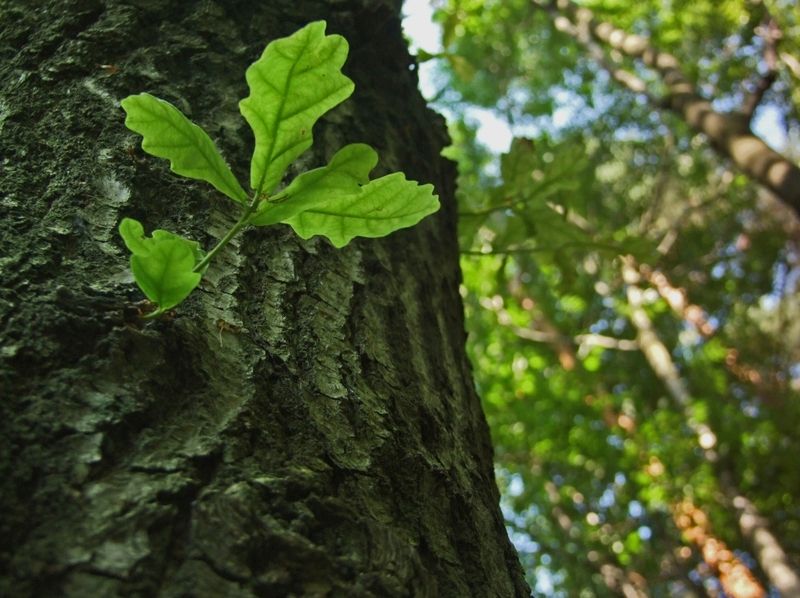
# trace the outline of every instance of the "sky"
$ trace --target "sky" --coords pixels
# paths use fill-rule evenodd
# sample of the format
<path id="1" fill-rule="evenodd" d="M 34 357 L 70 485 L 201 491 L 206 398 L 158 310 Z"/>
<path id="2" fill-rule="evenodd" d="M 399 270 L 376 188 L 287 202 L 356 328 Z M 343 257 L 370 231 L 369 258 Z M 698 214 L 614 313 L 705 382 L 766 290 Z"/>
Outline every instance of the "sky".
<path id="1" fill-rule="evenodd" d="M 406 0 L 403 9 L 403 29 L 411 41 L 410 47 L 412 54 L 422 49 L 432 54 L 442 51 L 440 27 L 432 19 L 433 10 L 430 0 Z M 508 123 L 487 109 L 474 107 L 466 109 L 466 116 L 479 122 L 478 140 L 495 153 L 502 153 L 508 151 L 513 135 Z M 437 90 L 433 82 L 434 61 L 427 61 L 419 64 L 419 87 L 424 97 L 429 98 L 434 96 Z M 448 118 L 452 116 L 443 111 Z"/>

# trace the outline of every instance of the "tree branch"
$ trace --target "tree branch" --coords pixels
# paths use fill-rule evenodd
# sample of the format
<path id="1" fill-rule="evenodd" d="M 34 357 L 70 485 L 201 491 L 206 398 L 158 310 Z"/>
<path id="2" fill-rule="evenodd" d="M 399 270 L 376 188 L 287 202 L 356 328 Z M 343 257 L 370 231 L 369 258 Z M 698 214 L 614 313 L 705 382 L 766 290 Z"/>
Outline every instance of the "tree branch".
<path id="1" fill-rule="evenodd" d="M 587 50 L 592 58 L 616 81 L 635 93 L 645 96 L 650 104 L 659 108 L 663 102 L 648 92 L 646 83 L 634 73 L 623 68 L 611 58 L 607 57 L 600 46 L 594 41 L 586 28 L 576 26 L 566 17 L 560 15 L 554 17 L 554 24 L 557 29 L 577 39 Z"/>
<path id="2" fill-rule="evenodd" d="M 620 339 L 592 333 L 586 334 L 581 334 L 571 337 L 558 335 L 548 332 L 530 328 L 518 327 L 509 327 L 512 332 L 520 338 L 536 342 L 546 343 L 567 342 L 576 346 L 598 347 L 626 351 L 637 351 L 641 348 L 636 340 L 624 339 Z"/>
<path id="3" fill-rule="evenodd" d="M 777 42 L 781 36 L 781 32 L 775 20 L 771 17 L 767 17 L 764 23 L 757 28 L 756 33 L 764 40 L 763 59 L 767 70 L 757 81 L 752 91 L 746 94 L 740 110 L 750 124 L 755 111 L 762 101 L 765 94 L 771 87 L 777 78 L 778 73 L 777 68 L 778 57 L 777 50 Z"/>
<path id="4" fill-rule="evenodd" d="M 582 28 L 590 32 L 593 39 L 633 59 L 641 60 L 645 65 L 655 70 L 669 90 L 669 94 L 665 99 L 666 107 L 681 116 L 693 129 L 706 135 L 719 153 L 731 159 L 741 171 L 770 190 L 800 216 L 800 167 L 772 149 L 761 138 L 750 132 L 748 119 L 737 113 L 721 113 L 713 109 L 710 102 L 702 97 L 682 70 L 677 58 L 652 46 L 648 38 L 635 34 L 629 34 L 609 23 L 596 21 L 591 11 L 568 0 L 532 0 L 534 6 L 548 10 L 552 15 L 559 15 L 573 23 L 575 32 L 579 33 Z M 575 37 L 576 41 L 582 43 L 580 37 Z"/>
<path id="5" fill-rule="evenodd" d="M 738 523 L 743 536 L 751 543 L 757 560 L 771 583 L 784 598 L 800 598 L 800 577 L 792 567 L 791 562 L 778 540 L 769 528 L 769 522 L 759 512 L 756 506 L 733 485 L 730 474 L 726 472 L 721 478 L 723 489 L 728 499 L 737 512 Z"/>

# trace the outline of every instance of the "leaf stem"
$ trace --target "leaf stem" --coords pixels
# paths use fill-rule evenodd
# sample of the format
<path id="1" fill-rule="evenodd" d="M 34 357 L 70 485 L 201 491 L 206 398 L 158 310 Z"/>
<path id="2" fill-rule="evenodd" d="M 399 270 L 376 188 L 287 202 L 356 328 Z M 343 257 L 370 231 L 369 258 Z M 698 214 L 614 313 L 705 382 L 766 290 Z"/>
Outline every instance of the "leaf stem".
<path id="1" fill-rule="evenodd" d="M 159 307 L 155 310 L 147 314 L 141 316 L 142 319 L 154 319 L 161 316 L 169 310 Z"/>
<path id="2" fill-rule="evenodd" d="M 200 272 L 202 273 L 214 256 L 226 245 L 227 245 L 236 234 L 247 225 L 250 216 L 262 200 L 261 194 L 257 191 L 254 195 L 248 206 L 235 224 L 225 235 L 205 256 L 194 268 L 192 272 Z"/>

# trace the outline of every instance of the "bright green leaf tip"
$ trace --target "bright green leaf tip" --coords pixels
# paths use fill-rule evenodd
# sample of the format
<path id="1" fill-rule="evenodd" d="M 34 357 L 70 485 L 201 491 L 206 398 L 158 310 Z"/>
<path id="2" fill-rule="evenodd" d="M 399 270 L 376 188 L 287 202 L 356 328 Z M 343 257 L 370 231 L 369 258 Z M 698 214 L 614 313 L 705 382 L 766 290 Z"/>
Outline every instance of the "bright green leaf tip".
<path id="1" fill-rule="evenodd" d="M 355 88 L 353 82 L 340 72 L 348 53 L 348 43 L 339 35 L 325 35 L 326 22 L 316 20 L 288 37 L 276 40 L 268 44 L 261 57 L 246 70 L 246 78 L 251 94 L 239 103 L 240 111 L 253 130 L 255 138 L 255 148 L 251 164 L 250 185 L 256 192 L 269 194 L 277 187 L 289 165 L 312 145 L 312 127 L 323 114 L 349 97 Z"/>
<path id="2" fill-rule="evenodd" d="M 130 218 L 124 218 L 120 224 L 119 231 L 122 238 L 130 252 L 134 255 L 146 255 L 150 252 L 145 241 L 145 236 L 142 224 L 137 220 Z"/>
<path id="3" fill-rule="evenodd" d="M 307 239 L 315 235 L 324 235 L 339 249 L 355 237 L 382 237 L 398 229 L 414 225 L 424 217 L 438 210 L 439 202 L 431 184 L 420 186 L 416 182 L 406 180 L 402 173 L 394 173 L 369 182 L 368 175 L 378 162 L 377 153 L 367 144 L 351 144 L 340 149 L 326 166 L 300 174 L 280 195 L 285 198 L 279 203 L 264 202 L 251 219 L 251 224 L 263 226 L 281 222 L 289 224 L 300 236 Z"/>
<path id="4" fill-rule="evenodd" d="M 147 298 L 158 306 L 160 312 L 168 310 L 182 302 L 200 282 L 202 274 L 193 271 L 201 256 L 198 243 L 163 230 L 156 230 L 151 237 L 145 236 L 143 227 L 140 222 L 126 217 L 120 224 L 119 231 L 127 247 L 132 253 L 130 260 L 131 270 L 138 285 Z"/>
<path id="5" fill-rule="evenodd" d="M 383 237 L 399 229 L 413 226 L 426 216 L 436 212 L 440 207 L 438 196 L 433 193 L 433 185 L 421 185 L 406 179 L 403 173 L 397 172 L 372 181 L 360 188 L 359 193 L 335 196 L 329 201 L 301 212 L 285 220 L 301 238 L 307 239 L 315 235 L 325 235 L 337 249 L 343 247 L 355 237 Z"/>
<path id="6" fill-rule="evenodd" d="M 335 201 L 337 197 L 352 195 L 360 192 L 360 185 L 367 183 L 370 171 L 377 165 L 378 159 L 377 153 L 367 144 L 351 144 L 342 148 L 333 156 L 328 165 L 308 171 L 295 178 L 287 188 L 280 193 L 283 198 L 279 203 L 263 202 L 258 211 L 251 219 L 251 224 L 264 226 L 286 221 L 301 212 Z"/>
<path id="7" fill-rule="evenodd" d="M 233 200 L 242 203 L 247 203 L 247 194 L 236 179 L 213 142 L 204 130 L 189 120 L 172 104 L 146 93 L 132 95 L 122 100 L 121 104 L 126 113 L 125 123 L 128 128 L 143 136 L 142 147 L 145 151 L 155 156 L 168 159 L 174 172 L 187 177 L 206 181 Z"/>

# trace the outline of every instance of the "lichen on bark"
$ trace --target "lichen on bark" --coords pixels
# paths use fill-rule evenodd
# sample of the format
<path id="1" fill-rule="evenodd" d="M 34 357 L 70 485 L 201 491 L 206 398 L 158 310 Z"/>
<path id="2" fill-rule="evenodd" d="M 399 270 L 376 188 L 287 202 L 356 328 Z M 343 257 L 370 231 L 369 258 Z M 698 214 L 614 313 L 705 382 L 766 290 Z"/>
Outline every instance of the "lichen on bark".
<path id="1" fill-rule="evenodd" d="M 438 157 L 445 138 L 442 123 L 424 106 L 400 32 L 397 2 L 295 2 L 55 0 L 35 6 L 12 0 L 2 8 L 0 81 L 2 185 L 0 324 L 1 436 L 0 595 L 392 596 L 522 596 L 528 593 L 498 510 L 488 432 L 465 359 L 451 165 Z M 444 203 L 440 214 L 383 240 L 359 240 L 340 252 L 319 238 L 304 242 L 284 227 L 248 231 L 219 256 L 204 282 L 173 319 L 142 325 L 130 307 L 140 297 L 127 270 L 123 245 L 112 231 L 124 215 L 209 242 L 232 222 L 226 203 L 200 184 L 178 180 L 164 164 L 144 158 L 124 126 L 118 99 L 144 89 L 165 97 L 207 128 L 239 174 L 245 172 L 252 143 L 243 122 L 232 117 L 245 90 L 243 71 L 269 41 L 320 17 L 351 43 L 347 72 L 357 83 L 354 98 L 317 125 L 318 148 L 301 161 L 301 168 L 319 165 L 345 142 L 364 141 L 378 148 L 385 171 L 403 169 L 412 179 L 434 183 Z"/>

